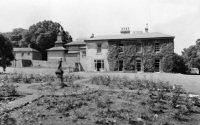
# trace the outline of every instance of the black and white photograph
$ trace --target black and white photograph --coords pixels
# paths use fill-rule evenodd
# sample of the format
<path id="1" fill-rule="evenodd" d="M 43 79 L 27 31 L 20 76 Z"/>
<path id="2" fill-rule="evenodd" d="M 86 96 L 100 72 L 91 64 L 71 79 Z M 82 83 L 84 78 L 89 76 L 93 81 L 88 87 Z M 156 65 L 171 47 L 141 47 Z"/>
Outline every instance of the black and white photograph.
<path id="1" fill-rule="evenodd" d="M 200 0 L 0 0 L 0 125 L 200 125 L 200 11 Z"/>

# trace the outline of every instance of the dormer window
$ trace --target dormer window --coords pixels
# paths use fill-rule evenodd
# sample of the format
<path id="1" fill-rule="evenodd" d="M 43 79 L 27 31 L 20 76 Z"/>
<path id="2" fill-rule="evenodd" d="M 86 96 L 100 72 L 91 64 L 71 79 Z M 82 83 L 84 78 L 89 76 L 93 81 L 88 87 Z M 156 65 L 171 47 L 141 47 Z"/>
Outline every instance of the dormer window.
<path id="1" fill-rule="evenodd" d="M 157 41 L 155 44 L 155 52 L 160 52 L 160 45 Z"/>
<path id="2" fill-rule="evenodd" d="M 101 53 L 102 45 L 103 44 L 99 43 L 97 45 L 97 53 Z"/>
<path id="3" fill-rule="evenodd" d="M 124 52 L 124 45 L 123 44 L 119 44 L 119 52 L 122 53 Z"/>

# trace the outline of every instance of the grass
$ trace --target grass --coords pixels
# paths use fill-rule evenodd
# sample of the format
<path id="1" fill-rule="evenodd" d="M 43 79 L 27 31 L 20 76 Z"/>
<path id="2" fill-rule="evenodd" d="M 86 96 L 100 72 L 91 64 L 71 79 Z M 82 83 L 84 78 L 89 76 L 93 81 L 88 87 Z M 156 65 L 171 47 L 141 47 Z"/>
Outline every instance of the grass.
<path id="1" fill-rule="evenodd" d="M 2 82 L 11 83 L 24 83 L 28 84 L 35 83 L 52 82 L 54 82 L 56 80 L 56 76 L 54 75 L 46 74 L 40 75 L 42 74 L 30 74 L 18 73 L 20 74 L 15 73 L 17 74 L 6 75 L 2 76 Z M 77 75 L 70 74 L 66 74 L 62 77 L 64 78 L 64 82 L 68 82 L 69 83 L 77 79 L 81 79 L 81 77 Z"/>

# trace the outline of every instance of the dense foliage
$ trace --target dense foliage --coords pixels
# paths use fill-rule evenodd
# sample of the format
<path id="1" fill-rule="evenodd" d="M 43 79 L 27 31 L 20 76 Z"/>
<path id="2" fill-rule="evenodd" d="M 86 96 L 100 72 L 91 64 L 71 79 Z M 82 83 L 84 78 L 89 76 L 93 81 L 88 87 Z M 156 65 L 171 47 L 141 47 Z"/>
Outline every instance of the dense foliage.
<path id="1" fill-rule="evenodd" d="M 43 59 L 46 59 L 46 49 L 48 49 L 54 46 L 54 42 L 55 43 L 57 39 L 57 35 L 59 31 L 59 28 L 61 28 L 63 29 L 61 25 L 59 23 L 51 21 L 48 21 L 44 20 L 44 21 L 36 23 L 29 27 L 28 33 L 25 36 L 25 41 L 30 44 L 31 44 L 31 47 L 36 49 L 40 51 Z M 62 31 L 62 39 L 64 44 L 72 41 L 72 39 L 68 32 L 63 30 Z"/>
<path id="2" fill-rule="evenodd" d="M 0 66 L 2 66 L 5 72 L 6 66 L 11 65 L 11 61 L 14 60 L 13 49 L 13 47 L 11 43 L 8 38 L 4 37 L 1 33 L 0 36 Z"/>
<path id="3" fill-rule="evenodd" d="M 154 60 L 157 58 L 161 60 L 161 64 L 163 58 L 166 54 L 173 53 L 174 51 L 174 46 L 172 40 L 162 40 L 160 47 L 161 47 L 161 51 L 159 53 L 155 53 L 154 50 L 154 41 L 152 40 L 148 40 L 146 41 L 144 40 L 142 41 L 143 45 L 143 50 L 140 52 L 136 52 L 136 48 L 138 43 L 137 41 L 127 41 L 123 42 L 123 52 L 120 52 L 120 45 L 121 41 L 110 41 L 108 51 L 109 51 L 107 59 L 108 59 L 109 66 L 111 71 L 118 71 L 118 67 L 119 63 L 117 63 L 121 60 L 123 60 L 124 65 L 123 63 L 124 69 L 126 71 L 136 71 L 136 61 L 137 59 L 141 59 L 144 65 L 144 67 L 143 67 L 145 72 L 154 72 L 155 70 L 154 64 Z"/>
<path id="4" fill-rule="evenodd" d="M 20 28 L 16 28 L 11 32 L 9 32 L 3 33 L 5 37 L 6 35 L 7 39 L 8 37 L 9 39 L 13 45 L 13 47 L 27 47 L 28 45 L 29 44 L 25 41 L 25 37 L 28 32 L 28 30 L 26 29 Z"/>
<path id="5" fill-rule="evenodd" d="M 200 69 L 200 46 L 198 43 L 195 45 L 193 45 L 187 48 L 183 49 L 182 55 L 186 64 L 188 68 L 196 68 Z"/>
<path id="6" fill-rule="evenodd" d="M 178 55 L 179 54 L 171 53 L 173 54 L 168 54 L 164 56 L 163 61 L 163 71 L 166 72 L 181 73 L 185 73 L 187 70 L 187 68 L 184 62 L 184 58 L 183 57 Z"/>

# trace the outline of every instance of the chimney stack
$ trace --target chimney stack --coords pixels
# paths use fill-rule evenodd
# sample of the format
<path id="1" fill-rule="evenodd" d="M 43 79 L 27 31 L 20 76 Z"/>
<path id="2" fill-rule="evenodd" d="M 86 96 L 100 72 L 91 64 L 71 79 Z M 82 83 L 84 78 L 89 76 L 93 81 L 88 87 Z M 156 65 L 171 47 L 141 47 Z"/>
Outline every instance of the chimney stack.
<path id="1" fill-rule="evenodd" d="M 145 29 L 145 33 L 148 33 L 148 24 L 147 22 Z"/>
<path id="2" fill-rule="evenodd" d="M 130 30 L 129 27 L 125 27 L 121 28 L 121 29 L 120 33 L 123 34 L 130 34 Z"/>

